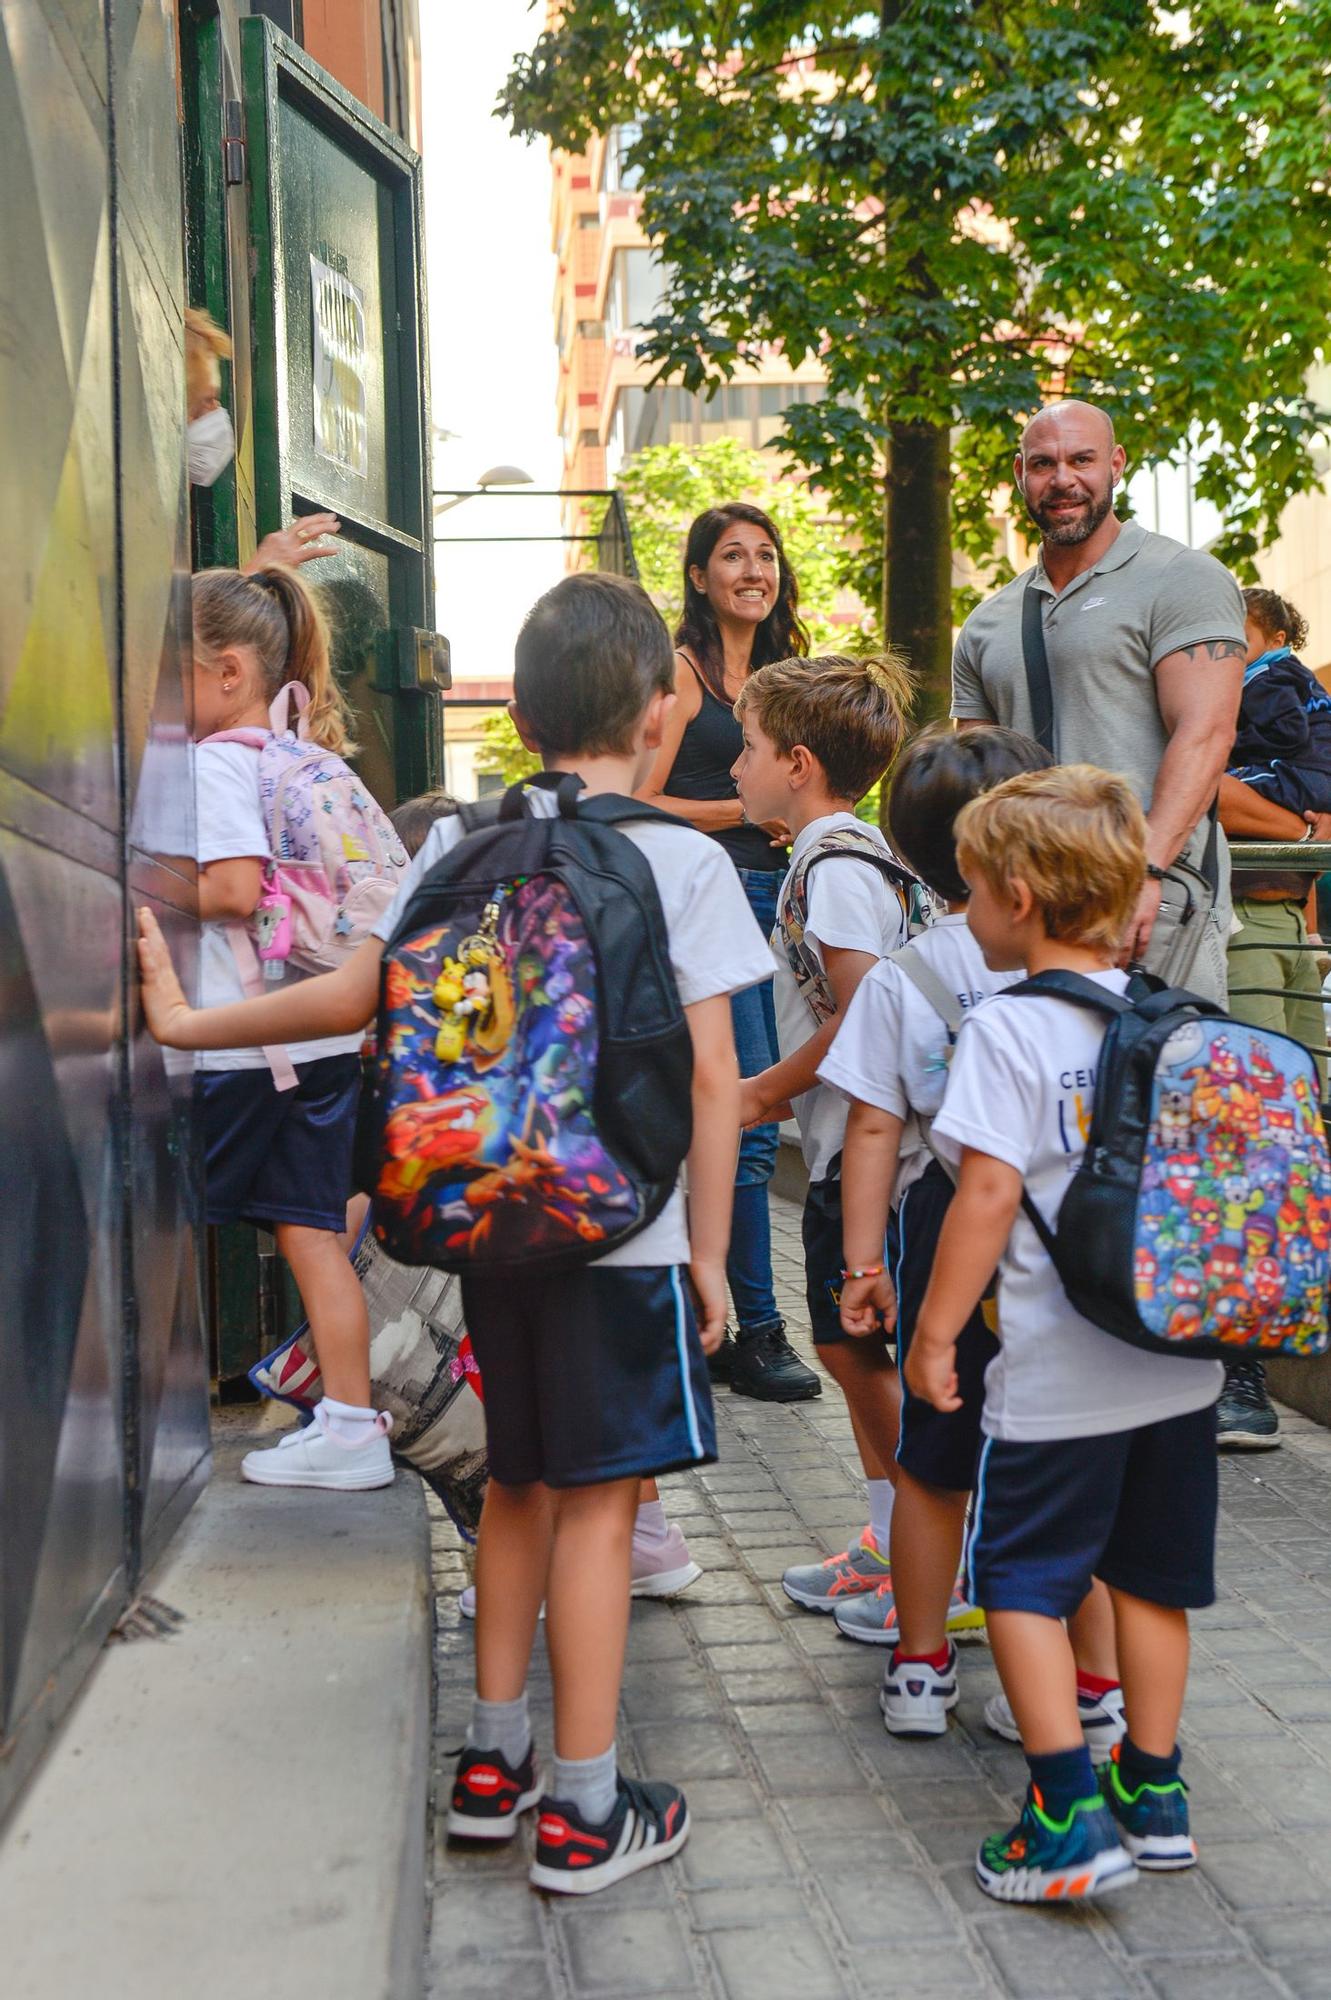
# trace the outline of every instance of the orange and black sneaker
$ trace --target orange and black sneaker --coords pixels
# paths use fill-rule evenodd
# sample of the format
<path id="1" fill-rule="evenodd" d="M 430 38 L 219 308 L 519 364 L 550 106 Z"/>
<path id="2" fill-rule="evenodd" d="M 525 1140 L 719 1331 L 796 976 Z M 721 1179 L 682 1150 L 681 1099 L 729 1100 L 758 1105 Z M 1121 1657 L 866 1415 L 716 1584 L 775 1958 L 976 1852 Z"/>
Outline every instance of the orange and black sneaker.
<path id="1" fill-rule="evenodd" d="M 1029 1903 L 1090 1899 L 1135 1882 L 1137 1869 L 1101 1794 L 1074 1801 L 1062 1817 L 1049 1811 L 1034 1784 L 1028 1790 L 1019 1822 L 1007 1833 L 984 1840 L 976 1858 L 976 1876 L 982 1891 L 998 1900 Z"/>
<path id="2" fill-rule="evenodd" d="M 446 1828 L 449 1837 L 486 1841 L 508 1841 L 515 1833 L 519 1816 L 536 1804 L 540 1796 L 540 1783 L 532 1745 L 520 1765 L 512 1766 L 498 1750 L 466 1747 L 462 1750 L 455 1773 Z"/>
<path id="3" fill-rule="evenodd" d="M 690 1822 L 684 1794 L 672 1784 L 631 1781 L 620 1774 L 614 1807 L 605 1822 L 589 1823 L 570 1803 L 543 1798 L 539 1809 L 535 1858 L 528 1877 L 534 1887 L 559 1893 L 590 1894 L 677 1853 L 688 1836 Z"/>

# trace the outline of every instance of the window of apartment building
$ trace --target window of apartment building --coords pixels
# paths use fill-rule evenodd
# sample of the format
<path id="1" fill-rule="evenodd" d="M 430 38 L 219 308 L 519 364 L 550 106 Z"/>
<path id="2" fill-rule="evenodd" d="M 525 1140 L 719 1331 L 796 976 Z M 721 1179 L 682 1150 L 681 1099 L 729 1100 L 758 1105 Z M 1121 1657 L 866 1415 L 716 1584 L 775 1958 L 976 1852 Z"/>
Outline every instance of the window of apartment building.
<path id="1" fill-rule="evenodd" d="M 699 445 L 728 435 L 757 448 L 779 433 L 783 411 L 792 403 L 817 401 L 823 392 L 820 384 L 731 385 L 721 387 L 711 401 L 677 388 L 626 388 L 618 396 L 612 428 L 616 444 L 624 455 L 665 442 Z"/>
<path id="2" fill-rule="evenodd" d="M 660 263 L 654 252 L 644 246 L 617 250 L 614 258 L 609 289 L 609 318 L 612 331 L 619 333 L 642 327 L 650 322 L 661 308 L 664 290 Z"/>
<path id="3" fill-rule="evenodd" d="M 636 191 L 641 183 L 641 168 L 625 166 L 625 156 L 640 136 L 641 128 L 635 121 L 614 127 L 608 136 L 602 158 L 600 191 L 605 194 Z"/>
<path id="4" fill-rule="evenodd" d="M 604 339 L 606 329 L 604 321 L 596 320 L 581 320 L 577 322 L 577 336 L 583 340 L 600 341 Z"/>

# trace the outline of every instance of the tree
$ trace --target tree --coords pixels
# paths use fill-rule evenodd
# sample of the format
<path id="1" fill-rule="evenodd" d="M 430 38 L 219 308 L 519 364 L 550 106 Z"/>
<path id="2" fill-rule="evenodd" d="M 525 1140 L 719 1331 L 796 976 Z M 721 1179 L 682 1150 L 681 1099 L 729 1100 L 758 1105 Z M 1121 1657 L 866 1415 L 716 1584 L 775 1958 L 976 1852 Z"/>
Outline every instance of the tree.
<path id="1" fill-rule="evenodd" d="M 839 584 L 837 555 L 825 521 L 826 508 L 806 486 L 779 477 L 779 461 L 732 438 L 721 438 L 698 447 L 675 444 L 647 447 L 628 460 L 617 480 L 624 494 L 640 580 L 658 604 L 672 632 L 682 608 L 682 559 L 688 526 L 698 513 L 729 500 L 748 500 L 764 509 L 774 521 L 800 585 L 800 612 L 816 651 L 854 644 L 855 630 L 832 619 Z M 524 748 L 507 714 L 484 720 L 478 766 L 513 783 L 539 768 L 539 761 Z"/>
<path id="2" fill-rule="evenodd" d="M 682 560 L 688 526 L 699 512 L 730 500 L 748 500 L 768 513 L 777 527 L 800 588 L 800 614 L 817 649 L 847 643 L 847 626 L 832 619 L 840 581 L 834 531 L 829 533 L 826 505 L 806 485 L 779 476 L 781 463 L 771 454 L 757 451 L 726 436 L 698 447 L 675 444 L 648 447 L 628 459 L 617 480 L 625 499 L 639 575 L 672 629 L 683 607 Z"/>
<path id="3" fill-rule="evenodd" d="M 1164 461 L 1201 435 L 1207 453 L 1198 486 L 1226 515 L 1220 554 L 1242 567 L 1275 532 L 1284 503 L 1316 480 L 1308 447 L 1326 420 L 1304 391 L 1331 317 L 1326 123 L 1331 0 L 1197 0 L 1173 9 L 1153 0 L 883 0 L 876 15 L 854 0 L 565 0 L 558 24 L 517 60 L 498 107 L 518 133 L 573 150 L 619 123 L 638 123 L 627 164 L 643 173 L 645 225 L 660 245 L 666 299 L 645 344 L 663 379 L 712 390 L 764 343 L 777 342 L 793 360 L 816 353 L 828 374 L 825 398 L 787 411 L 785 441 L 855 534 L 848 567 L 865 602 L 881 602 L 884 633 L 912 656 L 941 704 L 949 671 L 952 544 L 998 579 L 991 510 L 1009 471 L 1018 420 L 1053 395 L 1080 394 L 1110 406 L 1133 465 Z"/>

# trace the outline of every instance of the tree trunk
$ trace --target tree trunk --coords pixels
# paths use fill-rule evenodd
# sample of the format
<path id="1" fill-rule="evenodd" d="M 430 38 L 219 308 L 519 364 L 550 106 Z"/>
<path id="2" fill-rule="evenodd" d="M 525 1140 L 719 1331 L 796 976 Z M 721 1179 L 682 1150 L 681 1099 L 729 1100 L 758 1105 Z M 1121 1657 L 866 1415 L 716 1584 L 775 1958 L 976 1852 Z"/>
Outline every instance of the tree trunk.
<path id="1" fill-rule="evenodd" d="M 949 714 L 952 641 L 950 499 L 951 472 L 950 433 L 946 425 L 890 424 L 890 459 L 886 480 L 883 628 L 890 643 L 903 651 L 921 679 L 914 717 L 917 725 Z"/>

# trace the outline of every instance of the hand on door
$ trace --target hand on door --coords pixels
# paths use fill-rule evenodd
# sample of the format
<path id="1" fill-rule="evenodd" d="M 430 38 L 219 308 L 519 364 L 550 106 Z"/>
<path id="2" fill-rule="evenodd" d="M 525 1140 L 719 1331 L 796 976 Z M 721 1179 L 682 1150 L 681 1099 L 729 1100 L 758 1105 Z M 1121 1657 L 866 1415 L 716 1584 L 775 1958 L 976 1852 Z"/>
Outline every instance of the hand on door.
<path id="1" fill-rule="evenodd" d="M 298 567 L 307 562 L 339 553 L 336 545 L 330 545 L 325 538 L 340 535 L 340 520 L 332 513 L 317 513 L 298 517 L 285 528 L 264 537 L 251 559 L 242 566 L 243 573 L 251 574 L 270 565 Z"/>

